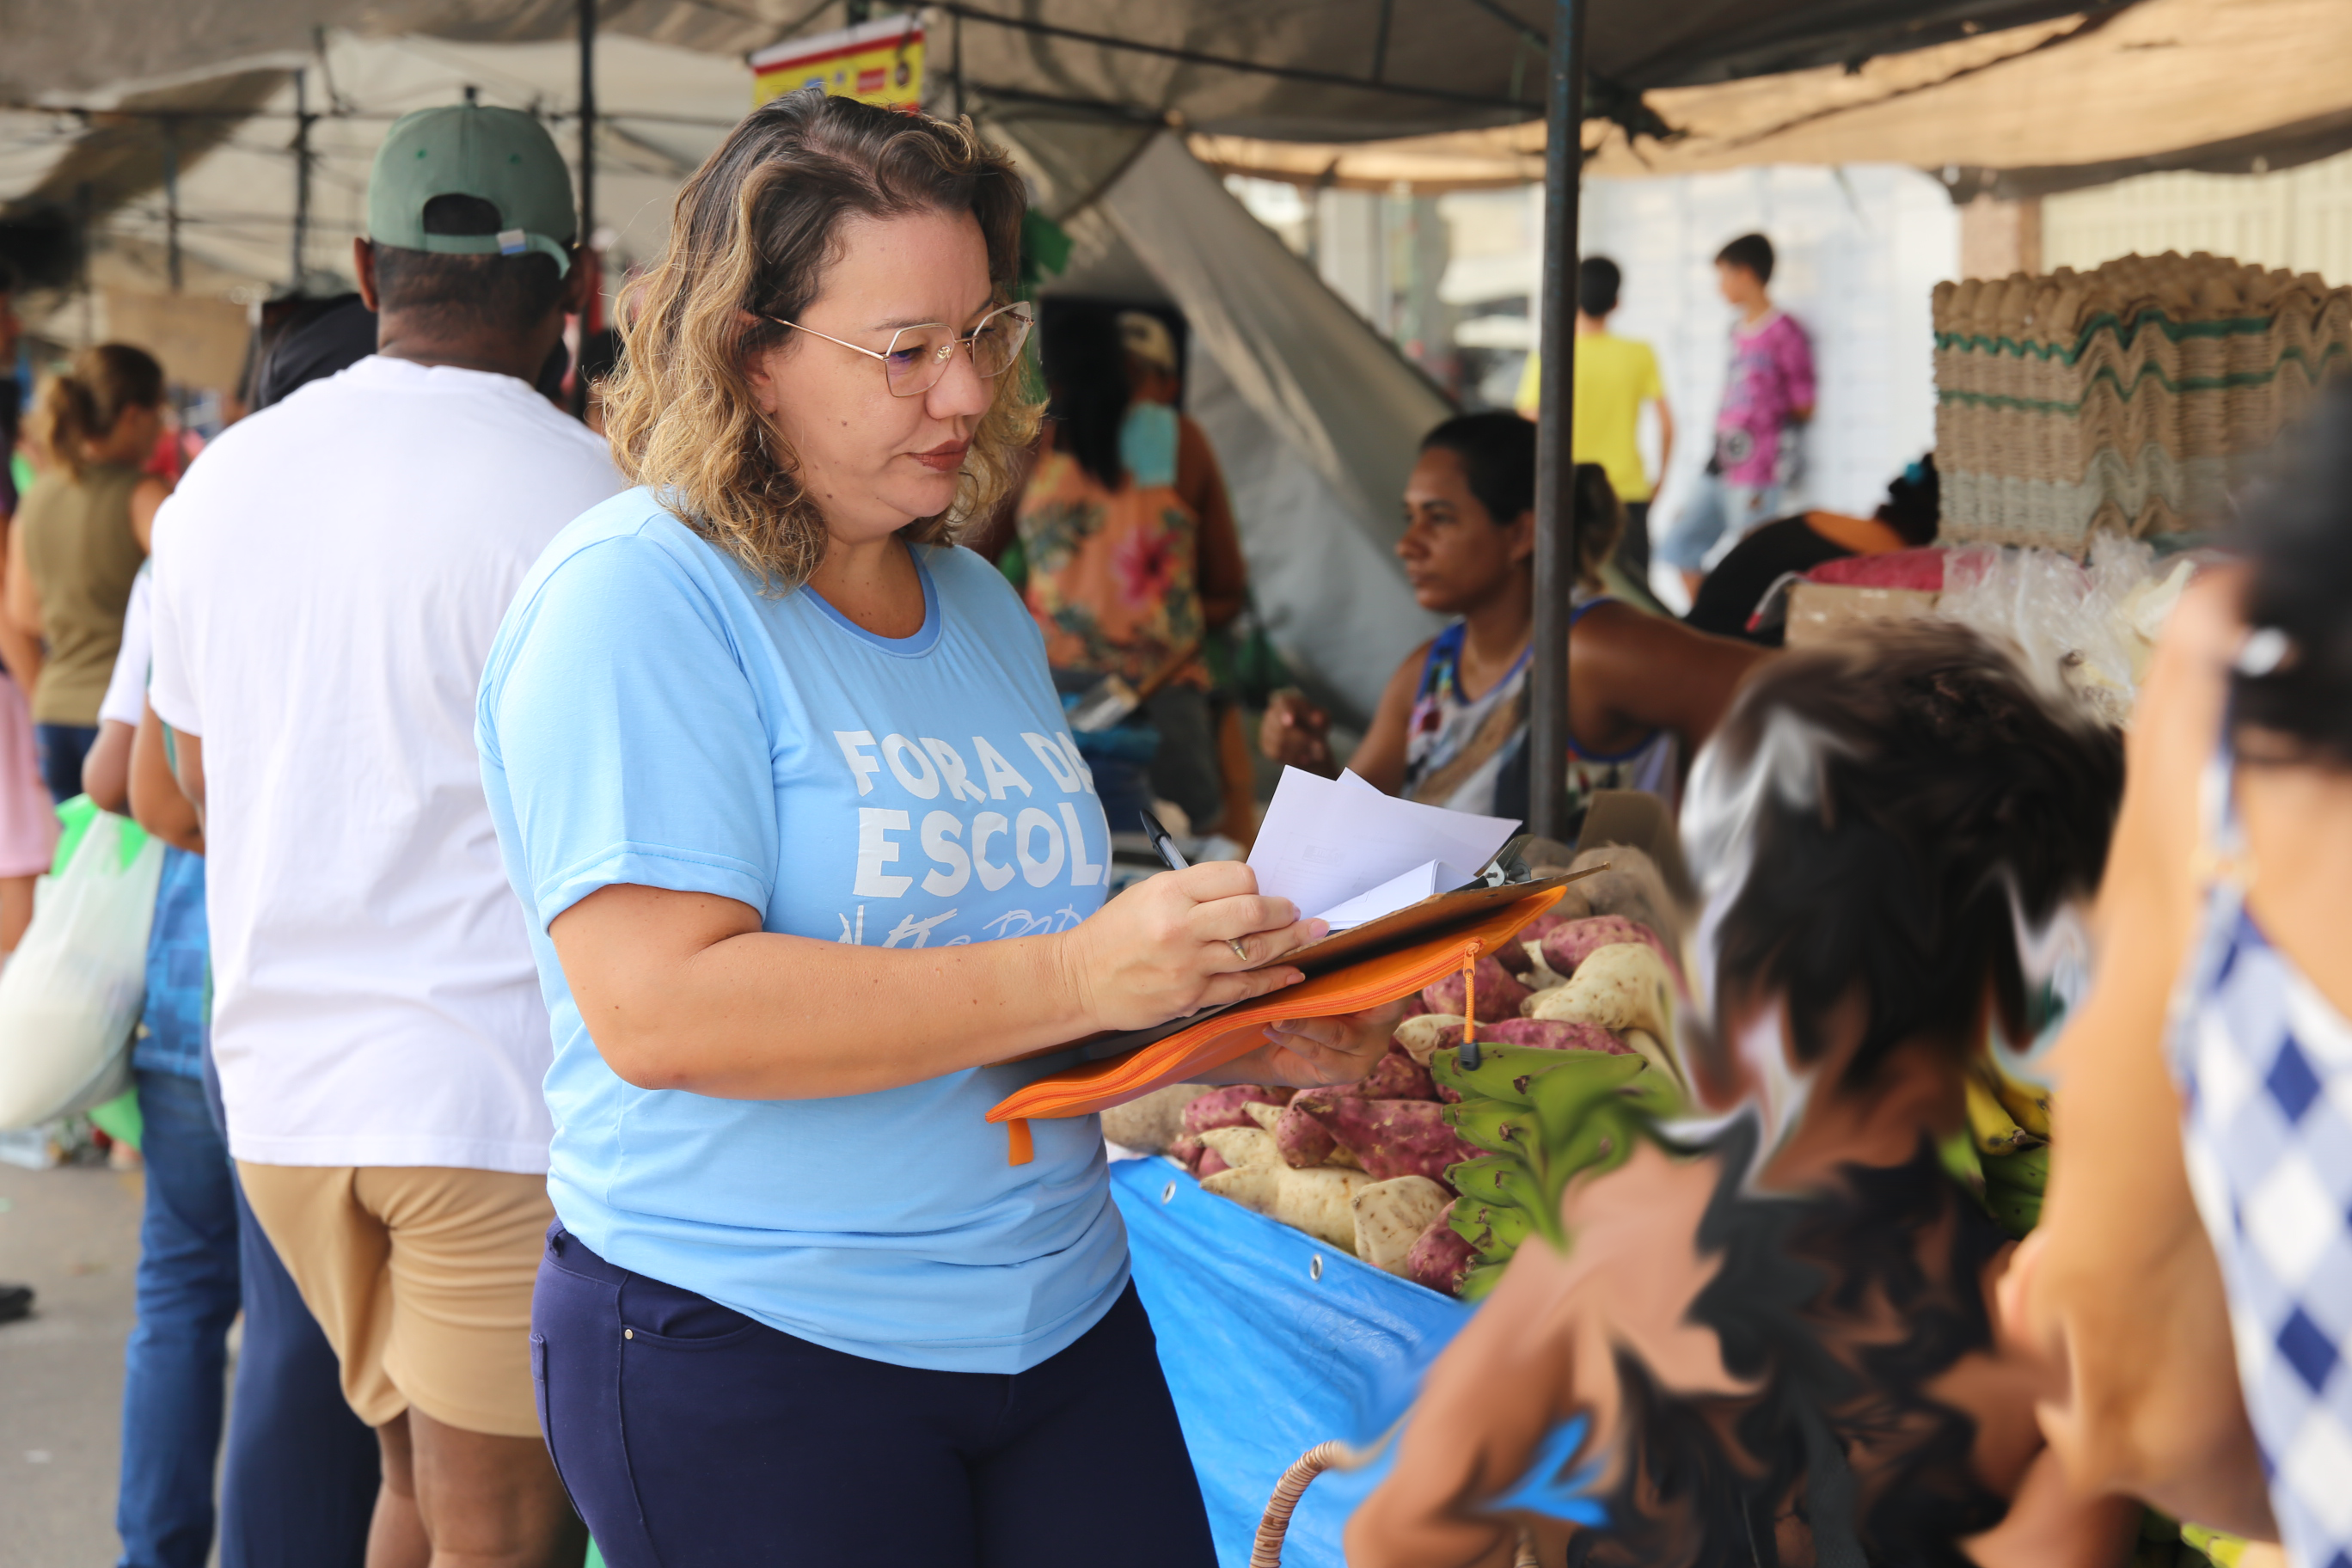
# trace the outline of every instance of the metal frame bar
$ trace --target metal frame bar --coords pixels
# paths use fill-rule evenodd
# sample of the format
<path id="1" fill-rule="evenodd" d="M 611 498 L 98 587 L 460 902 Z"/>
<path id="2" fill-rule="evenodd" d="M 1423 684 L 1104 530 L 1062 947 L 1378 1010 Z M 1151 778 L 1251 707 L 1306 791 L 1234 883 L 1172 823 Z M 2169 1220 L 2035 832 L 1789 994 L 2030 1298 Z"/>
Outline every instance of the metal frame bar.
<path id="1" fill-rule="evenodd" d="M 596 152 L 595 43 L 598 19 L 597 0 L 578 0 L 580 94 L 579 122 L 580 201 L 577 266 L 595 268 L 594 247 Z M 598 301 L 585 301 L 579 320 L 579 342 L 572 367 L 572 411 L 577 416 L 585 418 L 590 389 L 581 367 Z"/>
<path id="2" fill-rule="evenodd" d="M 1538 440 L 1534 621 L 1531 639 L 1530 832 L 1556 840 L 1567 837 L 1567 759 L 1570 745 L 1569 643 L 1577 557 L 1572 444 L 1579 205 L 1581 163 L 1583 0 L 1557 0 L 1549 65 L 1542 301 L 1538 342 L 1541 358 Z"/>

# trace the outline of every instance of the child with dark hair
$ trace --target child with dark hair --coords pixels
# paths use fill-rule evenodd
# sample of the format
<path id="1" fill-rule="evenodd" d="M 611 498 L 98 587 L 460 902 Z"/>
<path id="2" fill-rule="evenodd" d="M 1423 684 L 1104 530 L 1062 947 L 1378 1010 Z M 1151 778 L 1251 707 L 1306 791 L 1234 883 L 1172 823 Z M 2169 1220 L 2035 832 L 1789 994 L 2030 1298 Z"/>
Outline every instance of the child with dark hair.
<path id="1" fill-rule="evenodd" d="M 1751 233 L 1731 241 L 1717 254 L 1716 264 L 1722 297 L 1739 313 L 1730 331 L 1730 364 L 1716 426 L 1715 447 L 1702 482 L 1686 501 L 1658 551 L 1659 558 L 1678 569 L 1694 595 L 1704 566 L 1727 532 L 1733 539 L 1781 514 L 1785 492 L 1795 475 L 1794 429 L 1811 419 L 1816 397 L 1816 379 L 1810 341 L 1801 326 L 1774 307 L 1768 290 L 1776 258 L 1769 238 Z"/>
<path id="2" fill-rule="evenodd" d="M 1429 432 L 1405 489 L 1407 530 L 1396 547 L 1418 603 L 1454 621 L 1406 657 L 1390 679 L 1363 740 L 1346 765 L 1384 791 L 1458 810 L 1525 818 L 1530 815 L 1528 731 L 1533 619 L 1535 427 L 1515 415 L 1495 411 L 1453 418 Z M 1622 529 L 1622 510 L 1600 465 L 1578 464 L 1574 483 L 1579 561 L 1570 615 L 1570 731 L 1568 812 L 1576 817 L 1597 789 L 1640 789 L 1671 801 L 1678 786 L 1681 757 L 1709 735 L 1760 649 L 1699 633 L 1603 595 L 1600 575 Z M 1261 725 L 1261 745 L 1269 758 L 1330 776 L 1339 773 L 1324 715 L 1295 694 L 1278 695 Z"/>
<path id="3" fill-rule="evenodd" d="M 1654 351 L 1648 342 L 1618 336 L 1609 331 L 1609 319 L 1619 307 L 1622 279 L 1622 268 L 1607 256 L 1590 256 L 1580 261 L 1575 347 L 1572 448 L 1575 461 L 1601 465 L 1624 510 L 1624 529 L 1613 559 L 1627 576 L 1646 588 L 1651 557 L 1648 516 L 1654 488 L 1639 450 L 1637 437 L 1642 406 L 1654 404 L 1660 433 L 1659 475 L 1671 466 L 1675 429 Z M 1519 413 L 1532 420 L 1539 410 L 1541 356 L 1529 354 L 1515 403 Z"/>
<path id="4" fill-rule="evenodd" d="M 2293 1568 L 2352 1562 L 2352 390 L 2339 384 L 2323 399 L 2271 488 L 2250 502 L 2236 542 L 2244 557 L 2192 583 L 2168 623 L 2133 720 L 2127 790 L 2100 910 L 2101 965 L 2090 995 L 2056 1050 L 2064 1093 L 2053 1103 L 2067 1159 L 2004 1306 L 2016 1336 L 2042 1353 L 2043 1425 L 2078 1483 L 2129 1492 L 2184 1519 L 2283 1545 Z"/>
<path id="5" fill-rule="evenodd" d="M 2131 1541 L 2137 1510 L 2074 1494 L 2035 1430 L 2032 1386 L 1993 1336 L 1992 1290 L 2012 1254 L 2008 1239 L 1940 1163 L 1936 1145 L 1962 1129 L 1965 1076 L 1991 1024 L 2014 1039 L 2030 1034 L 2030 933 L 2063 919 L 2098 879 L 2123 773 L 2115 736 L 2041 695 L 2011 659 L 1964 627 L 1926 624 L 1784 655 L 1756 675 L 1695 771 L 1683 828 L 1706 900 L 1694 954 L 1705 1016 L 1684 1028 L 1684 1058 L 1702 1121 L 1648 1127 L 1619 1160 L 1570 1184 L 1561 1206 L 1568 1250 L 1531 1239 L 1428 1376 L 1389 1479 L 1351 1521 L 1348 1560 L 1358 1568 L 1497 1562 L 1523 1524 L 1537 1531 L 1542 1562 L 1702 1568 L 2117 1564 Z"/>

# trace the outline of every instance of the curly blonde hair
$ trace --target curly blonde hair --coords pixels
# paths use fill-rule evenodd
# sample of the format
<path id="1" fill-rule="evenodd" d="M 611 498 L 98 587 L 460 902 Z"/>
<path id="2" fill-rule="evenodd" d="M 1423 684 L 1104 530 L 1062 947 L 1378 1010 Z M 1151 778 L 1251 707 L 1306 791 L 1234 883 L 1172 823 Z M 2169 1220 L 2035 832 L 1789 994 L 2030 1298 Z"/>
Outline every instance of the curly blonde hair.
<path id="1" fill-rule="evenodd" d="M 616 463 L 696 531 L 778 591 L 803 584 L 822 562 L 828 540 L 823 515 L 799 478 L 796 457 L 758 405 L 746 368 L 787 335 L 772 318 L 797 319 L 818 294 L 825 268 L 840 256 L 839 227 L 844 217 L 970 212 L 981 226 L 997 299 L 1009 299 L 1015 283 L 1025 189 L 1005 154 L 982 142 L 968 119 L 951 121 L 867 105 L 809 87 L 774 99 L 745 119 L 679 192 L 665 257 L 621 296 L 622 367 L 605 387 L 606 427 Z M 1026 396 L 1018 373 L 998 377 L 992 404 L 977 426 L 951 506 L 901 531 L 914 543 L 951 542 L 968 521 L 987 515 L 1016 479 L 1018 454 L 1034 438 L 1039 410 Z"/>

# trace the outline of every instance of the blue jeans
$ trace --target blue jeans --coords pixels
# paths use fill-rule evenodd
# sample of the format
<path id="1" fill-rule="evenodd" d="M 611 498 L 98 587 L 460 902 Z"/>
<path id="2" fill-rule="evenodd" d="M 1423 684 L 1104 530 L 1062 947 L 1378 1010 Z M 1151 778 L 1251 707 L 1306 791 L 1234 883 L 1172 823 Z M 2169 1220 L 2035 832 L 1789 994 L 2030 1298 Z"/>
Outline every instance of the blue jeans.
<path id="1" fill-rule="evenodd" d="M 1785 497 L 1780 485 L 1751 486 L 1733 484 L 1712 473 L 1702 474 L 1670 529 L 1655 547 L 1656 558 L 1681 571 L 1696 572 L 1709 564 L 1719 545 L 1724 552 L 1754 528 L 1780 518 Z"/>
<path id="2" fill-rule="evenodd" d="M 245 1324 L 222 1470 L 220 1531 L 222 1568 L 361 1568 L 380 1482 L 381 1454 L 376 1436 L 342 1399 L 337 1359 L 239 1188 L 236 1192 Z M 209 1048 L 204 1085 L 216 1129 L 226 1127 Z"/>
<path id="3" fill-rule="evenodd" d="M 127 1346 L 117 1528 L 122 1542 L 121 1568 L 205 1568 L 215 1531 L 214 1474 L 223 1426 L 226 1334 L 240 1301 L 238 1211 L 227 1152 L 213 1122 L 199 1079 L 142 1069 L 135 1074 L 142 1117 L 146 1192 L 136 1284 L 137 1322 Z"/>

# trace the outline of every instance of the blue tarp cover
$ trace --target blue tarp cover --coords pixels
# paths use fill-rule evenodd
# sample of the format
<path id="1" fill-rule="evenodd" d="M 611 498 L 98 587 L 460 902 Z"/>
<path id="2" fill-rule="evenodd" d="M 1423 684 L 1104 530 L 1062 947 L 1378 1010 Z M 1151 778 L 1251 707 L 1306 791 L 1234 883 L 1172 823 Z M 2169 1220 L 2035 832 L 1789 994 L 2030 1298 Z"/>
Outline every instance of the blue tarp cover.
<path id="1" fill-rule="evenodd" d="M 1157 1334 L 1160 1356 L 1202 1489 L 1223 1568 L 1246 1568 L 1259 1519 L 1284 1469 L 1313 1446 L 1331 1437 L 1360 1444 L 1374 1440 L 1402 1418 L 1427 1365 L 1470 1317 L 1470 1307 L 1360 1262 L 1348 1253 L 1206 1192 L 1171 1161 L 1155 1158 L 1114 1163 L 1111 1185 L 1129 1231 L 1134 1278 Z M 1393 1444 L 1372 1468 L 1354 1473 L 1328 1472 L 1308 1489 L 1287 1532 L 1284 1568 L 1344 1568 L 1341 1539 L 1345 1520 L 1385 1469 Z"/>

